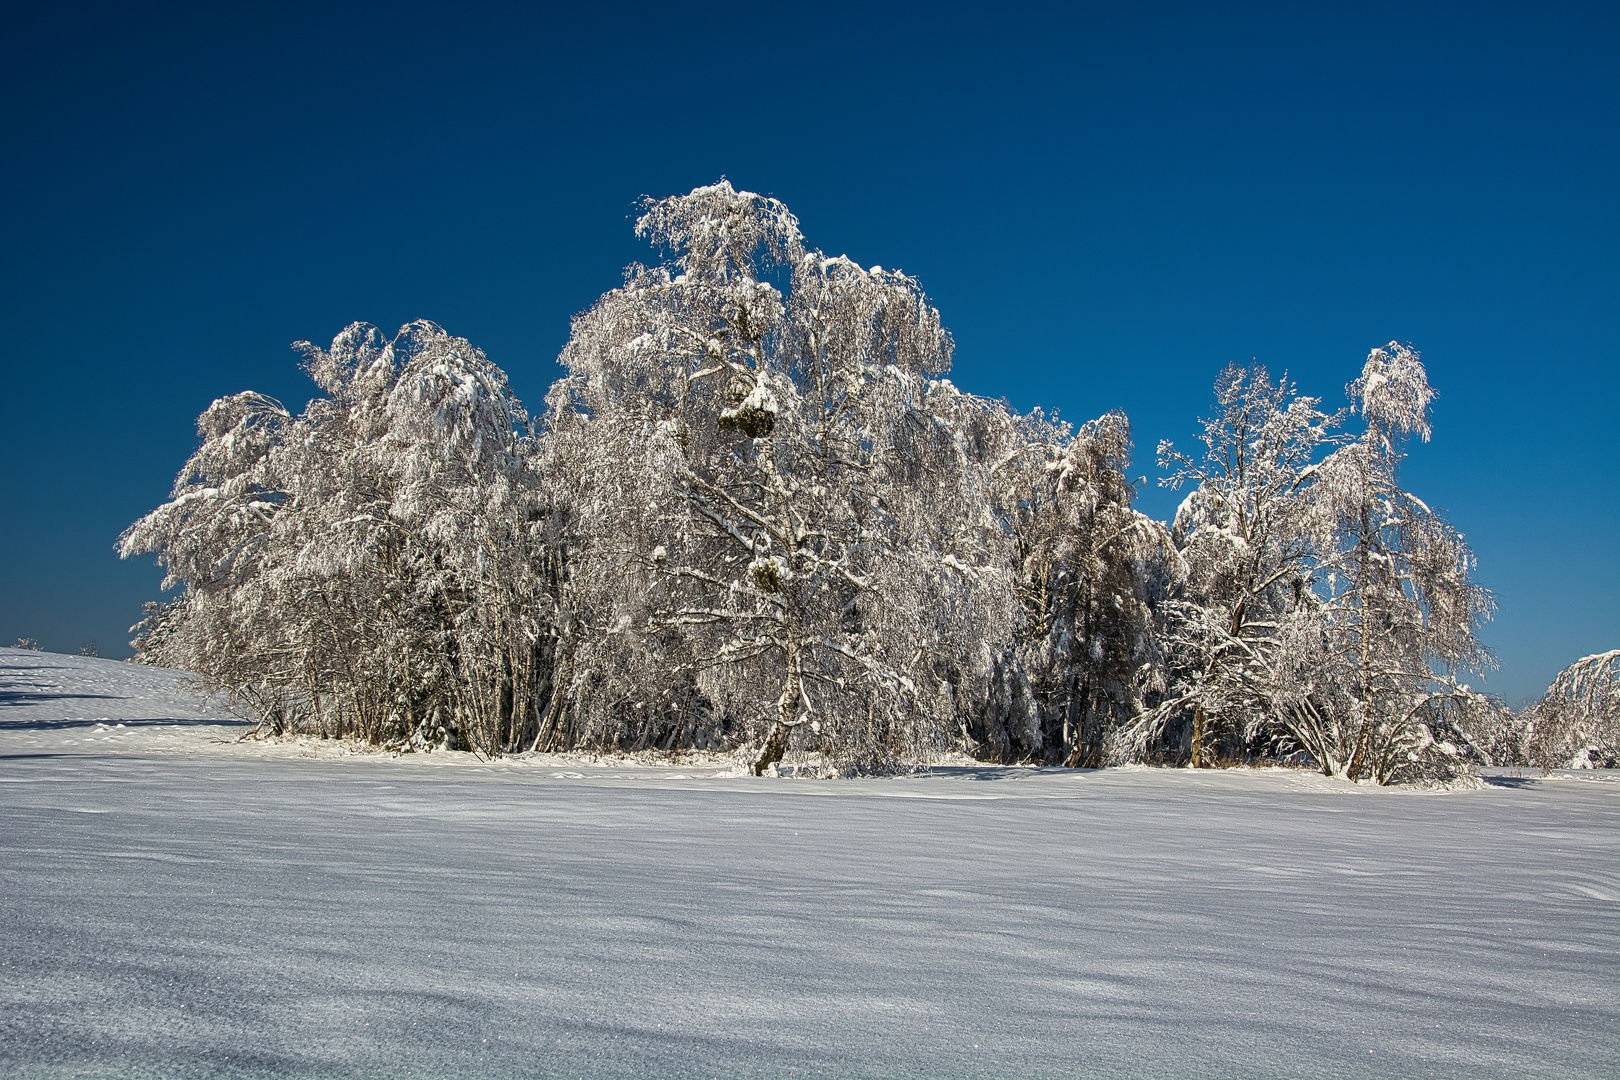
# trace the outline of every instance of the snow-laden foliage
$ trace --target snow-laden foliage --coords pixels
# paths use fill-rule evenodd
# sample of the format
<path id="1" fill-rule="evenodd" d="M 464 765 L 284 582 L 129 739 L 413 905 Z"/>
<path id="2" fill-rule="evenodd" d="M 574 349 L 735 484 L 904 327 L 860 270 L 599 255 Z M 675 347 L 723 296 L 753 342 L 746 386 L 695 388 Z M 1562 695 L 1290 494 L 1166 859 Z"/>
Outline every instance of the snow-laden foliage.
<path id="1" fill-rule="evenodd" d="M 1189 457 L 1166 440 L 1158 448 L 1159 463 L 1170 472 L 1162 483 L 1173 488 L 1192 486 L 1170 527 L 1184 577 L 1183 587 L 1161 603 L 1172 684 L 1158 706 L 1119 730 L 1110 749 L 1116 760 L 1135 760 L 1163 743 L 1166 726 L 1187 718 L 1188 756 L 1195 767 L 1206 764 L 1223 741 L 1240 750 L 1266 735 L 1290 629 L 1302 609 L 1312 608 L 1313 549 L 1310 536 L 1311 486 L 1321 447 L 1330 444 L 1342 416 L 1322 413 L 1319 399 L 1299 396 L 1286 376 L 1274 384 L 1265 369 L 1227 366 L 1215 383 L 1216 412 L 1204 422 L 1202 455 Z"/>
<path id="2" fill-rule="evenodd" d="M 122 553 L 156 553 L 177 598 L 149 608 L 135 641 L 141 658 L 186 668 L 272 729 L 346 734 L 397 746 L 457 745 L 491 753 L 533 748 L 734 749 L 763 773 L 788 756 L 834 773 L 909 767 L 958 749 L 992 760 L 1091 765 L 1130 761 L 1192 762 L 1305 751 L 1327 773 L 1386 782 L 1443 778 L 1501 741 L 1482 717 L 1498 715 L 1456 679 L 1489 661 L 1474 632 L 1491 607 L 1460 534 L 1397 483 L 1405 439 L 1429 437 L 1432 392 L 1417 353 L 1399 344 L 1373 350 L 1338 414 L 1257 368 L 1223 371 L 1197 456 L 1160 444 L 1166 484 L 1190 490 L 1169 526 L 1132 509 L 1130 423 L 1114 412 L 1076 428 L 960 391 L 947 379 L 954 343 L 914 277 L 816 250 L 783 204 L 721 183 L 645 204 L 635 230 L 662 253 L 576 318 L 542 422 L 533 424 L 496 366 L 470 344 L 422 321 L 391 338 L 355 323 L 324 349 L 298 345 L 321 394 L 299 415 L 252 392 L 217 400 L 198 420 L 201 442 L 164 504 L 124 534 Z"/>
<path id="3" fill-rule="evenodd" d="M 1547 771 L 1557 768 L 1620 768 L 1620 650 L 1611 650 L 1582 658 L 1559 673 L 1543 697 L 1521 713 L 1518 730 L 1521 734 L 1518 760 L 1497 762 L 1501 764 L 1529 764 Z"/>
<path id="4" fill-rule="evenodd" d="M 1456 675 L 1490 664 L 1474 633 L 1492 609 L 1489 595 L 1470 579 L 1474 559 L 1459 533 L 1397 483 L 1405 436 L 1429 437 L 1429 407 L 1434 395 L 1416 351 L 1396 343 L 1371 351 L 1360 378 L 1346 388 L 1364 429 L 1356 438 L 1340 432 L 1347 413 L 1324 414 L 1318 399 L 1300 396 L 1286 377 L 1274 384 L 1264 370 L 1229 367 L 1216 382 L 1217 412 L 1205 422 L 1204 452 L 1195 458 L 1162 443 L 1159 456 L 1170 486 L 1194 484 L 1171 529 L 1186 568 L 1186 589 L 1163 603 L 1170 687 L 1160 704 L 1120 730 L 1111 748 L 1117 761 L 1139 758 L 1174 724 L 1184 723 L 1190 763 L 1202 766 L 1222 746 L 1229 755 L 1304 750 L 1326 773 L 1380 782 L 1443 780 L 1481 756 L 1458 722 L 1459 710 L 1479 708 L 1476 696 Z"/>
<path id="5" fill-rule="evenodd" d="M 1129 423 L 1123 414 L 1115 411 L 1072 432 L 1036 413 L 1022 422 L 1021 444 L 1000 469 L 992 503 L 1012 534 L 1017 619 L 1012 640 L 996 655 L 991 696 L 979 727 L 983 755 L 995 760 L 1031 760 L 1089 766 L 1102 764 L 1110 737 L 1137 718 L 1164 687 L 1164 669 L 1157 618 L 1184 570 L 1166 528 L 1130 508 L 1134 492 L 1126 476 L 1131 446 Z"/>
<path id="6" fill-rule="evenodd" d="M 594 741 L 628 736 L 633 746 L 730 737 L 762 744 L 755 768 L 768 769 L 795 742 L 847 770 L 918 760 L 952 744 L 959 721 L 984 697 L 984 641 L 995 640 L 1009 619 L 1000 530 L 981 487 L 1014 426 L 1006 411 L 935 378 L 950 365 L 951 340 L 913 278 L 808 249 L 785 207 L 723 183 L 649 205 L 637 228 L 675 256 L 667 266 L 631 268 L 625 282 L 578 319 L 562 358 L 570 374 L 551 391 L 549 472 L 569 476 L 580 541 L 569 567 L 577 620 L 567 693 L 556 722 Z"/>
<path id="7" fill-rule="evenodd" d="M 1460 766 L 1465 751 L 1442 703 L 1468 699 L 1471 689 L 1456 680 L 1461 671 L 1485 669 L 1492 661 L 1474 634 L 1494 608 L 1489 593 L 1470 579 L 1475 560 L 1462 535 L 1397 482 L 1404 435 L 1429 436 L 1428 407 L 1434 395 L 1415 350 L 1395 343 L 1371 351 L 1361 377 L 1346 389 L 1366 425 L 1362 434 L 1330 454 L 1316 471 L 1312 486 L 1311 544 L 1314 550 L 1317 618 L 1301 617 L 1291 627 L 1287 679 L 1279 713 L 1290 735 L 1325 769 L 1351 777 L 1370 776 L 1379 782 L 1444 778 Z"/>
<path id="8" fill-rule="evenodd" d="M 1462 728 L 1483 757 L 1494 766 L 1533 766 L 1547 772 L 1562 768 L 1620 768 L 1620 650 L 1612 650 L 1583 657 L 1559 673 L 1543 696 L 1516 711 L 1493 699 L 1462 714 Z"/>
<path id="9" fill-rule="evenodd" d="M 298 418 L 262 394 L 241 394 L 215 402 L 198 420 L 202 444 L 178 477 L 170 501 L 132 526 L 120 542 L 123 553 L 157 552 L 167 571 L 165 585 L 185 587 L 173 605 L 151 610 L 135 643 L 145 658 L 199 672 L 209 687 L 258 714 L 272 729 L 307 728 L 389 742 L 451 742 L 491 751 L 513 748 L 533 732 L 535 690 L 548 676 L 553 641 L 556 545 L 550 542 L 551 519 L 534 474 L 529 420 L 501 373 L 481 352 L 430 323 L 416 322 L 388 341 L 371 326 L 351 325 L 326 350 L 301 342 L 306 369 L 323 392 Z"/>

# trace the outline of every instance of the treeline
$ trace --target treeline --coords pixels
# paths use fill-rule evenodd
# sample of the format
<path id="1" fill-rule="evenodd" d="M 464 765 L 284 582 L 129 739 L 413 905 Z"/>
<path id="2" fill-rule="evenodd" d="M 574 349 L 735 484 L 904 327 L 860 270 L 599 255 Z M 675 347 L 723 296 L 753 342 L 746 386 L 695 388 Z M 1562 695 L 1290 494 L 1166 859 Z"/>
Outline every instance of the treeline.
<path id="1" fill-rule="evenodd" d="M 271 730 L 353 736 L 400 748 L 448 745 L 493 754 L 532 749 L 744 748 L 763 772 L 787 755 L 813 755 L 830 772 L 894 770 L 956 748 L 986 759 L 1091 766 L 1130 761 L 1194 763 L 1305 753 L 1327 773 L 1387 782 L 1445 777 L 1486 754 L 1480 736 L 1501 714 L 1457 679 L 1490 661 L 1474 634 L 1492 608 L 1460 535 L 1397 483 L 1405 440 L 1428 437 L 1431 390 L 1416 352 L 1396 344 L 1373 350 L 1338 412 L 1256 368 L 1223 371 L 1197 453 L 1162 444 L 1157 457 L 1188 496 L 1169 526 L 1132 509 L 1129 423 L 1117 412 L 1076 428 L 957 390 L 947 379 L 953 341 L 913 278 L 810 249 L 785 206 L 723 183 L 647 204 L 636 230 L 670 256 L 660 266 L 638 266 L 576 321 L 542 417 L 532 418 L 482 351 L 424 321 L 390 338 L 356 323 L 324 349 L 301 342 L 305 367 L 322 392 L 299 416 L 258 393 L 217 400 L 198 421 L 202 440 L 164 504 L 124 534 L 122 554 L 157 553 L 179 598 L 150 608 L 134 642 L 141 659 L 191 670 Z"/>

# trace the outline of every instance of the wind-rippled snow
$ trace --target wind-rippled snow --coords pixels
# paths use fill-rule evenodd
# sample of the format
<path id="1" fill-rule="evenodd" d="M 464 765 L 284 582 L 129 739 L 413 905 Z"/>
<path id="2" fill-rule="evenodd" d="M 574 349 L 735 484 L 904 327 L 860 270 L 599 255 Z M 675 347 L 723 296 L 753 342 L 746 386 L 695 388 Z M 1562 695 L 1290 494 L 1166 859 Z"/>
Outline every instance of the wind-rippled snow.
<path id="1" fill-rule="evenodd" d="M 654 768 L 537 757 L 484 764 L 464 755 L 332 757 L 332 747 L 236 743 L 242 725 L 198 705 L 177 673 L 100 660 L 0 649 L 0 1073 L 10 1076 L 607 1077 L 1613 1076 L 1620 1072 L 1620 785 L 1610 773 L 1491 777 L 1485 790 L 1439 793 L 1362 789 L 1296 771 L 1043 770 L 958 767 L 910 778 L 820 781 L 727 777 L 702 764 Z"/>

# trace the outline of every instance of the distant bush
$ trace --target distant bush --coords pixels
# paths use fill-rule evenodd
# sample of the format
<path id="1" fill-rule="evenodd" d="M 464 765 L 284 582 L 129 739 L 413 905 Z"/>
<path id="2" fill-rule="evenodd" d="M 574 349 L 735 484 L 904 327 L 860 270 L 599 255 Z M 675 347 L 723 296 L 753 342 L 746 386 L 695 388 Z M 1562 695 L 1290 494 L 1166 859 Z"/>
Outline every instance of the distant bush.
<path id="1" fill-rule="evenodd" d="M 1611 650 L 1582 658 L 1560 672 L 1542 699 L 1523 712 L 1527 763 L 1547 771 L 1557 768 L 1612 768 L 1620 766 L 1620 650 Z"/>

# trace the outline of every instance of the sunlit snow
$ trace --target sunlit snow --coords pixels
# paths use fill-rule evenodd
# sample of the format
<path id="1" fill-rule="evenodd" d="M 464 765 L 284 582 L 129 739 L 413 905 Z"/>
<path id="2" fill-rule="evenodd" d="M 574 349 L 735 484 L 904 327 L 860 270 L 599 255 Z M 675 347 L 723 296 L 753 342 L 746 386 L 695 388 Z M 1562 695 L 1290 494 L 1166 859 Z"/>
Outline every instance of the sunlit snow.
<path id="1" fill-rule="evenodd" d="M 725 776 L 722 758 L 643 764 L 528 755 L 487 763 L 466 754 L 348 755 L 332 744 L 236 742 L 243 727 L 197 704 L 177 673 L 100 660 L 0 649 L 0 1072 L 8 1076 L 1054 1076 L 1614 1076 L 1619 1069 L 1620 785 L 1613 773 L 1493 775 L 1483 790 L 1442 793 L 1360 787 L 1299 771 L 1067 770 L 961 767 L 905 778 L 822 781 Z"/>

